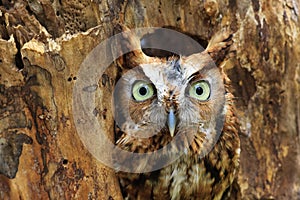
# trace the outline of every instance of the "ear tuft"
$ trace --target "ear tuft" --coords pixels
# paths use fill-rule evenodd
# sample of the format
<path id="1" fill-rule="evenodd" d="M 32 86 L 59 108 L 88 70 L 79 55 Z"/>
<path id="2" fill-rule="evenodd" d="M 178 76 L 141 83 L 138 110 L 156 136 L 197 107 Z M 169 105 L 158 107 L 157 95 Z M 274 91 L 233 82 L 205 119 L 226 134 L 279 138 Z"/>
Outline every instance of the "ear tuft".
<path id="1" fill-rule="evenodd" d="M 232 40 L 233 34 L 228 31 L 223 31 L 216 33 L 211 39 L 205 51 L 209 54 L 216 64 L 218 67 L 222 61 L 224 61 L 227 55 L 230 50 L 230 46 L 231 46 L 233 42 Z"/>
<path id="2" fill-rule="evenodd" d="M 116 37 L 119 38 L 115 40 L 115 44 L 113 45 L 118 49 L 113 49 L 113 51 L 118 51 L 122 56 L 116 59 L 117 64 L 123 68 L 133 68 L 143 63 L 148 63 L 151 61 L 151 57 L 149 57 L 145 55 L 141 48 L 140 39 L 135 35 L 134 31 L 132 31 L 126 26 L 122 24 L 117 24 L 114 29 L 114 34 L 121 34 L 121 37 Z"/>

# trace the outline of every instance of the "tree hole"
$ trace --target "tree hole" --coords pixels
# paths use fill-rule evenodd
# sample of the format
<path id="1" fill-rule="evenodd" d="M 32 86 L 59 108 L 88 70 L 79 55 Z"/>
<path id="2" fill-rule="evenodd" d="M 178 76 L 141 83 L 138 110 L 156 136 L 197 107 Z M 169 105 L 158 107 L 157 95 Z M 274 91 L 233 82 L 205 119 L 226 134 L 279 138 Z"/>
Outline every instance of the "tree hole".
<path id="1" fill-rule="evenodd" d="M 147 55 L 152 57 L 167 58 L 173 56 L 188 56 L 192 54 L 201 52 L 207 47 L 208 43 L 206 40 L 200 37 L 186 33 L 176 30 L 177 31 L 182 33 L 183 35 L 179 34 L 175 32 L 166 31 L 163 29 L 158 29 L 152 33 L 144 35 L 140 40 L 142 51 Z M 175 30 L 171 27 L 170 27 L 166 27 L 166 28 Z M 180 16 L 177 19 L 181 20 Z M 156 47 L 163 47 L 161 48 L 154 48 Z"/>

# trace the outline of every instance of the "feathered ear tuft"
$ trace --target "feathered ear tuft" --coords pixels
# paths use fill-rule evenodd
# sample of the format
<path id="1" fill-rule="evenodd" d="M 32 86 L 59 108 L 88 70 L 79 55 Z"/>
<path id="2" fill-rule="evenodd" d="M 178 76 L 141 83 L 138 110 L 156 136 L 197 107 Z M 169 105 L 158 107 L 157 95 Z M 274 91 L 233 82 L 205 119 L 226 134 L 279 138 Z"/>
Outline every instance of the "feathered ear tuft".
<path id="1" fill-rule="evenodd" d="M 120 34 L 123 36 L 121 37 L 117 37 L 114 47 L 118 48 L 113 51 L 117 51 L 121 57 L 117 58 L 116 63 L 123 68 L 133 68 L 141 64 L 150 63 L 152 62 L 153 58 L 148 56 L 142 51 L 141 47 L 140 40 L 134 32 L 124 25 L 120 24 L 117 24 L 114 29 L 114 34 Z"/>
<path id="2" fill-rule="evenodd" d="M 230 49 L 230 47 L 233 42 L 232 40 L 233 34 L 227 31 L 222 31 L 224 32 L 219 32 L 214 35 L 209 42 L 209 43 L 205 51 L 206 52 L 208 53 L 218 67 L 220 64 L 226 57 Z"/>
<path id="3" fill-rule="evenodd" d="M 219 32 L 212 37 L 205 51 L 199 53 L 193 54 L 185 58 L 185 62 L 190 65 L 191 68 L 195 68 L 193 70 L 189 70 L 195 72 L 201 69 L 201 67 L 205 66 L 209 66 L 213 67 L 216 66 L 220 68 L 224 67 L 221 63 L 224 61 L 229 54 L 231 45 L 233 43 L 232 38 L 233 35 L 227 31 L 228 32 L 224 31 L 223 32 Z"/>

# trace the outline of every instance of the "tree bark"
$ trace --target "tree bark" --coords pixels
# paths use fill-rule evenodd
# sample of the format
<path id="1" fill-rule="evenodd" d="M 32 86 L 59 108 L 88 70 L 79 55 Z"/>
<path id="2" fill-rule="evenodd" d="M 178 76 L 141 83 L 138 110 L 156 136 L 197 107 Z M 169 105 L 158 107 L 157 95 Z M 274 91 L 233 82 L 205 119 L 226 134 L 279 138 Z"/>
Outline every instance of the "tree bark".
<path id="1" fill-rule="evenodd" d="M 0 4 L 0 137 L 0 199 L 122 199 L 118 182 L 113 170 L 103 165 L 87 151 L 77 134 L 72 115 L 72 94 L 80 65 L 91 50 L 108 37 L 112 36 L 115 25 L 120 22 L 130 28 L 143 27 L 167 27 L 184 33 L 194 38 L 204 47 L 212 36 L 225 28 L 233 33 L 232 55 L 224 67 L 232 82 L 232 90 L 235 95 L 241 131 L 241 164 L 237 184 L 237 192 L 233 194 L 235 199 L 300 199 L 300 67 L 300 25 L 299 0 L 245 0 L 241 1 L 229 0 L 207 0 L 199 1 L 191 0 L 159 1 L 77 0 L 64 1 L 60 0 L 2 0 Z M 105 97 L 112 89 L 119 72 L 117 67 L 112 67 L 99 81 L 98 87 L 103 89 L 98 93 L 99 103 L 96 109 L 97 118 L 105 123 L 108 136 L 113 139 L 113 119 L 110 107 L 111 101 Z"/>

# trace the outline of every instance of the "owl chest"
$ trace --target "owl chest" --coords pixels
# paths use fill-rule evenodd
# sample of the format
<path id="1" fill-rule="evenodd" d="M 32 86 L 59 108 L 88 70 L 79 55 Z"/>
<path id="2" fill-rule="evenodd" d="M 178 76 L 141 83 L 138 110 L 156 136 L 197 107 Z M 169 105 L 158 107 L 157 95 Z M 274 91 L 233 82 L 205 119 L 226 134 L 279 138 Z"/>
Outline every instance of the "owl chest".
<path id="1" fill-rule="evenodd" d="M 198 198 L 205 199 L 210 196 L 215 180 L 211 174 L 206 168 L 205 161 L 196 156 L 192 154 L 184 155 L 179 159 L 171 165 L 161 170 L 157 184 L 155 184 L 153 189 L 154 199 L 189 199 Z"/>
<path id="2" fill-rule="evenodd" d="M 224 146 L 219 142 L 211 152 L 206 156 L 202 158 L 190 151 L 187 155 L 182 156 L 171 165 L 161 170 L 158 181 L 154 186 L 154 199 L 173 199 L 171 200 L 180 199 L 226 199 L 226 198 L 230 192 L 231 185 L 236 175 L 239 163 L 239 154 L 234 149 L 230 148 L 224 149 Z M 223 149 L 223 151 L 219 150 Z"/>
<path id="3" fill-rule="evenodd" d="M 181 158 L 171 165 L 163 169 L 158 172 L 154 172 L 150 174 L 140 174 L 142 175 L 133 174 L 121 177 L 121 184 L 125 190 L 126 195 L 126 199 L 147 199 L 168 200 L 201 199 L 205 200 L 218 199 L 222 199 L 224 193 L 230 185 L 232 183 L 233 173 L 229 174 L 219 179 L 214 176 L 204 163 L 204 161 L 199 161 L 195 159 L 192 161 L 187 158 Z"/>
<path id="4" fill-rule="evenodd" d="M 195 199 L 212 199 L 216 200 L 225 198 L 230 190 L 231 185 L 236 175 L 239 164 L 239 140 L 236 132 L 231 132 L 225 131 L 221 136 L 219 140 L 210 153 L 203 157 L 201 157 L 191 149 L 185 154 L 171 164 L 157 171 L 144 174 L 133 174 L 123 173 L 119 174 L 121 179 L 120 183 L 121 183 L 124 195 L 129 199 L 156 199 L 160 200 Z M 148 161 L 147 164 L 151 164 Z"/>
<path id="5" fill-rule="evenodd" d="M 192 199 L 223 199 L 230 187 L 236 174 L 238 166 L 238 159 L 239 155 L 231 148 L 226 150 L 222 149 L 225 148 L 219 142 L 211 152 L 206 156 L 202 158 L 190 151 L 182 156 L 170 165 L 158 171 L 145 174 L 123 174 L 121 184 L 127 191 L 128 199 L 151 199 L 166 200 L 173 199 L 171 200 Z"/>

